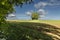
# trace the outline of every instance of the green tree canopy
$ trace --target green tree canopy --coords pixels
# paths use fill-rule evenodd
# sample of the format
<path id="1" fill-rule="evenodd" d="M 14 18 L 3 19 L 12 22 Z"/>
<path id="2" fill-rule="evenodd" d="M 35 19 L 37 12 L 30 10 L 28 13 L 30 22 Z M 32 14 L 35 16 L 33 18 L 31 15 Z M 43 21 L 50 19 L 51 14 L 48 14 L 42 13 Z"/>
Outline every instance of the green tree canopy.
<path id="1" fill-rule="evenodd" d="M 31 16 L 32 20 L 38 20 L 39 16 L 40 15 L 36 12 L 33 12 Z"/>
<path id="2" fill-rule="evenodd" d="M 4 22 L 3 21 L 7 18 L 5 17 L 10 13 L 14 12 L 14 7 L 17 6 L 21 6 L 25 3 L 28 4 L 26 3 L 31 3 L 33 1 L 31 0 L 0 0 L 0 24 Z"/>

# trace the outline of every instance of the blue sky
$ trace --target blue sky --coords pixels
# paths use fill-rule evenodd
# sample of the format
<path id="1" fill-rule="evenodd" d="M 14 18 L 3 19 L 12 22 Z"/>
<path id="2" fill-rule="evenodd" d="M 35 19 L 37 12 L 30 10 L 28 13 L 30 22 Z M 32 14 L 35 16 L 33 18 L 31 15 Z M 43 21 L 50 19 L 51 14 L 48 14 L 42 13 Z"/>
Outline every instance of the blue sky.
<path id="1" fill-rule="evenodd" d="M 41 0 L 41 1 L 40 0 L 33 0 L 35 2 L 30 4 L 24 4 L 21 9 L 21 7 L 15 7 L 16 13 L 13 14 L 16 16 L 16 18 L 18 20 L 19 18 L 20 20 L 28 20 L 32 18 L 25 13 L 30 12 L 32 10 L 34 12 L 34 11 L 38 11 L 39 9 L 42 9 L 47 12 L 46 15 L 44 17 L 40 18 L 44 20 L 60 20 L 60 5 L 59 5 L 60 1 L 59 0 L 58 1 L 56 0 L 55 2 L 54 0 L 50 0 L 48 1 L 48 0 Z M 39 4 L 39 3 L 41 3 Z M 40 5 L 40 6 L 39 6 Z"/>

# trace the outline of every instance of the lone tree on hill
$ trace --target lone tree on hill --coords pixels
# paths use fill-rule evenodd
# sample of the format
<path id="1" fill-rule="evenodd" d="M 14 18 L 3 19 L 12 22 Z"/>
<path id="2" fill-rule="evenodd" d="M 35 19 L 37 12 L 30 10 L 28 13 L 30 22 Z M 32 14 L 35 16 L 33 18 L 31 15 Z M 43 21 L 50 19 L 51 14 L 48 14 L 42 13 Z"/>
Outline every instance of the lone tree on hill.
<path id="1" fill-rule="evenodd" d="M 33 12 L 31 16 L 32 20 L 38 20 L 39 16 L 40 15 L 36 12 Z"/>

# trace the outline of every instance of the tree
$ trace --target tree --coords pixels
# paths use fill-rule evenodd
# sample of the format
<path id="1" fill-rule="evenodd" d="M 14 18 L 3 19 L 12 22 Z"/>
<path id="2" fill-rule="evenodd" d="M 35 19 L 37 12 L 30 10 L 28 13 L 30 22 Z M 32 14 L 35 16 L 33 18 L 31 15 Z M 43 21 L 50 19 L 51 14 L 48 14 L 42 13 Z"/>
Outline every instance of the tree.
<path id="1" fill-rule="evenodd" d="M 16 6 L 21 6 L 21 8 L 24 3 L 29 3 L 29 4 L 33 1 L 31 0 L 0 0 L 0 24 L 4 22 L 5 22 L 6 17 L 9 13 L 13 13 L 15 11 L 14 8 Z"/>
<path id="2" fill-rule="evenodd" d="M 5 32 L 5 33 L 3 33 L 4 34 L 6 33 L 6 31 L 8 29 L 8 27 L 9 26 L 8 23 L 6 23 L 6 18 L 8 14 L 13 13 L 15 10 L 14 8 L 15 6 L 19 6 L 22 7 L 22 5 L 26 3 L 26 4 L 30 4 L 32 2 L 32 0 L 0 0 L 0 30 L 1 32 L 0 35 L 3 35 L 1 34 L 2 32 Z M 0 38 L 4 38 L 0 36 Z M 5 35 L 4 35 L 5 38 Z M 5 23 L 6 23 L 6 24 Z M 7 24 L 7 25 L 6 24 Z M 8 26 L 7 25 L 8 25 Z M 6 26 L 6 27 L 5 27 Z M 7 28 L 7 29 L 6 28 Z"/>
<path id="3" fill-rule="evenodd" d="M 32 20 L 38 20 L 39 16 L 40 15 L 36 12 L 33 12 L 31 16 Z"/>

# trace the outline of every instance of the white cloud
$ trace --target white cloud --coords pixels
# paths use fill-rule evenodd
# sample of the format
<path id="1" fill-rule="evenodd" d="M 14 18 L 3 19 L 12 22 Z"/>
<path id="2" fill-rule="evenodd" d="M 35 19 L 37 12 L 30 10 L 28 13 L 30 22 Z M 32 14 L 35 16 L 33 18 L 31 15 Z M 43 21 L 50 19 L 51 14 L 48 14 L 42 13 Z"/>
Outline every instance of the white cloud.
<path id="1" fill-rule="evenodd" d="M 37 8 L 38 9 L 39 8 L 43 8 L 48 4 L 44 2 L 40 2 L 34 5 L 36 9 Z"/>
<path id="2" fill-rule="evenodd" d="M 27 15 L 31 15 L 31 12 L 26 12 Z"/>
<path id="3" fill-rule="evenodd" d="M 49 0 L 51 1 L 47 4 L 50 6 L 55 6 L 53 7 L 57 6 L 60 6 L 60 1 L 58 0 Z"/>
<path id="4" fill-rule="evenodd" d="M 45 16 L 47 13 L 47 11 L 43 9 L 47 6 L 53 7 L 57 7 L 60 6 L 60 1 L 58 0 L 48 0 L 47 2 L 47 0 L 44 2 L 45 1 L 41 1 L 34 5 L 35 8 L 39 10 L 36 12 L 40 13 L 40 17 L 45 17 Z"/>
<path id="5" fill-rule="evenodd" d="M 27 11 L 26 14 L 29 16 L 32 14 L 33 10 L 29 10 L 31 11 Z"/>
<path id="6" fill-rule="evenodd" d="M 58 0 L 48 0 L 50 1 L 43 2 L 41 1 L 34 5 L 35 8 L 40 9 L 38 8 L 43 8 L 47 6 L 55 6 L 53 7 L 58 6 L 60 6 L 60 1 Z"/>
<path id="7" fill-rule="evenodd" d="M 39 9 L 37 12 L 39 13 L 40 17 L 41 18 L 42 17 L 46 17 L 44 16 L 48 13 L 43 9 Z"/>
<path id="8" fill-rule="evenodd" d="M 51 2 L 60 2 L 60 0 L 48 0 Z"/>
<path id="9" fill-rule="evenodd" d="M 40 19 L 41 18 L 45 17 L 45 15 L 40 15 Z"/>
<path id="10" fill-rule="evenodd" d="M 14 14 L 9 14 L 8 17 L 14 17 L 16 15 Z"/>
<path id="11" fill-rule="evenodd" d="M 39 9 L 37 12 L 41 15 L 45 15 L 46 13 L 47 12 L 43 9 Z"/>

